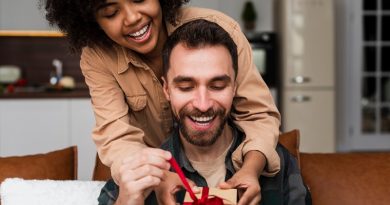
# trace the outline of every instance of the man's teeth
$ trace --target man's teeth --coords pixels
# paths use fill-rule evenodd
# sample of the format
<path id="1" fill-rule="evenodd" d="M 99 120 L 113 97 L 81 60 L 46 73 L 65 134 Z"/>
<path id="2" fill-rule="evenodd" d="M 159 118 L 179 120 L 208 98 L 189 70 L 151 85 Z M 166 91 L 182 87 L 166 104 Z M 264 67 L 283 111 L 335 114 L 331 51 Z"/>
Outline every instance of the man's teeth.
<path id="1" fill-rule="evenodd" d="M 206 123 L 212 120 L 213 118 L 212 116 L 206 117 L 197 117 L 191 116 L 191 119 L 196 122 L 201 123 Z"/>
<path id="2" fill-rule="evenodd" d="M 145 26 L 140 30 L 134 33 L 129 34 L 129 36 L 134 37 L 138 37 L 144 35 L 148 29 L 149 25 L 149 24 Z"/>

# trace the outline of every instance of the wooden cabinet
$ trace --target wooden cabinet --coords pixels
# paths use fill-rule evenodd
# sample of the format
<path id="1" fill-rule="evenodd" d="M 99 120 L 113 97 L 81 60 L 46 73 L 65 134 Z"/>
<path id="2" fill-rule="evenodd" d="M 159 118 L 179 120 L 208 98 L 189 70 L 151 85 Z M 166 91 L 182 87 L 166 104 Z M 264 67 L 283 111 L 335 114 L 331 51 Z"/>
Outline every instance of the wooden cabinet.
<path id="1" fill-rule="evenodd" d="M 283 115 L 285 124 L 284 125 L 284 130 L 300 129 L 300 150 L 304 150 L 304 152 L 335 152 L 335 141 L 334 134 L 335 127 L 334 118 L 334 112 L 335 108 L 334 103 L 334 91 L 330 90 L 315 91 L 303 90 L 289 90 L 291 91 L 284 91 L 285 101 L 283 109 L 284 111 Z"/>
<path id="2" fill-rule="evenodd" d="M 0 156 L 10 156 L 43 153 L 63 148 L 73 145 L 78 145 L 78 171 L 79 179 L 86 180 L 90 180 L 92 176 L 92 172 L 94 164 L 96 151 L 95 146 L 91 138 L 91 133 L 94 123 L 94 119 L 92 110 L 89 99 L 8 99 L 6 100 L 0 100 Z"/>
<path id="3" fill-rule="evenodd" d="M 280 35 L 281 65 L 282 86 L 281 84 L 282 123 L 283 131 L 288 131 L 292 129 L 299 129 L 301 133 L 300 147 L 300 151 L 307 152 L 335 152 L 335 93 L 336 87 L 335 82 L 334 15 L 334 0 L 278 0 L 277 9 L 279 18 L 277 22 L 277 27 Z"/>
<path id="4" fill-rule="evenodd" d="M 311 0 L 290 1 L 280 0 L 285 4 L 280 11 L 284 14 L 284 18 L 281 18 L 280 26 L 284 33 L 282 33 L 283 50 L 283 61 L 281 62 L 283 69 L 283 87 L 315 88 L 334 87 L 335 83 L 334 54 L 334 21 L 333 0 L 317 0 L 317 4 Z"/>

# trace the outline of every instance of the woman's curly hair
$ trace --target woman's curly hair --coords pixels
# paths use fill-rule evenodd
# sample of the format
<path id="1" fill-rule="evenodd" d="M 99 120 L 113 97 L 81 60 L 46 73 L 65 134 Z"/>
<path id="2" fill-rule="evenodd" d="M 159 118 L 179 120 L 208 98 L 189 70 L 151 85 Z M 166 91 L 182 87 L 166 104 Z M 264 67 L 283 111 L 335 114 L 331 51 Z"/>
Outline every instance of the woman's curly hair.
<path id="1" fill-rule="evenodd" d="M 113 42 L 104 32 L 99 26 L 95 19 L 96 7 L 107 0 L 40 0 L 40 5 L 44 7 L 46 11 L 46 18 L 52 26 L 56 26 L 65 34 L 69 41 L 71 50 L 79 53 L 84 46 L 103 45 L 109 46 L 113 44 Z M 162 10 L 164 20 L 174 25 L 176 24 L 176 20 L 178 9 L 184 4 L 191 0 L 159 0 Z"/>

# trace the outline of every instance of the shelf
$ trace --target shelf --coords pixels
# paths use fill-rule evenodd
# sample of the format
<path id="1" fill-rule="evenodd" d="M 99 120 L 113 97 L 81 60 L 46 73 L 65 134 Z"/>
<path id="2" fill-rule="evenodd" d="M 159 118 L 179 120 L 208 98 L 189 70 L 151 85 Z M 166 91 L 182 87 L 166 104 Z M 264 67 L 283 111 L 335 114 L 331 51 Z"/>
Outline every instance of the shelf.
<path id="1" fill-rule="evenodd" d="M 31 30 L 0 30 L 0 36 L 9 37 L 63 37 L 66 36 L 62 33 L 58 31 Z"/>

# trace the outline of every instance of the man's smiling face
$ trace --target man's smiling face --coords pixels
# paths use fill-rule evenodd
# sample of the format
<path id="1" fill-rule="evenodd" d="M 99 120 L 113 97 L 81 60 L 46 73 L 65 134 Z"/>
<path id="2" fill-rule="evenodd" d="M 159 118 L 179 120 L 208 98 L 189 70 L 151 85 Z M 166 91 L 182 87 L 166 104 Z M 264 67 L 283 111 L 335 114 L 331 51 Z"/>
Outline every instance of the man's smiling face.
<path id="1" fill-rule="evenodd" d="M 170 58 L 170 65 L 164 84 L 164 91 L 168 100 L 170 100 L 173 112 L 180 124 L 180 134 L 190 143 L 197 146 L 209 146 L 213 144 L 221 133 L 228 117 L 231 107 L 236 88 L 235 83 L 235 75 L 232 64 L 232 60 L 228 50 L 222 45 L 205 46 L 200 48 L 188 48 L 180 42 L 172 51 Z"/>

